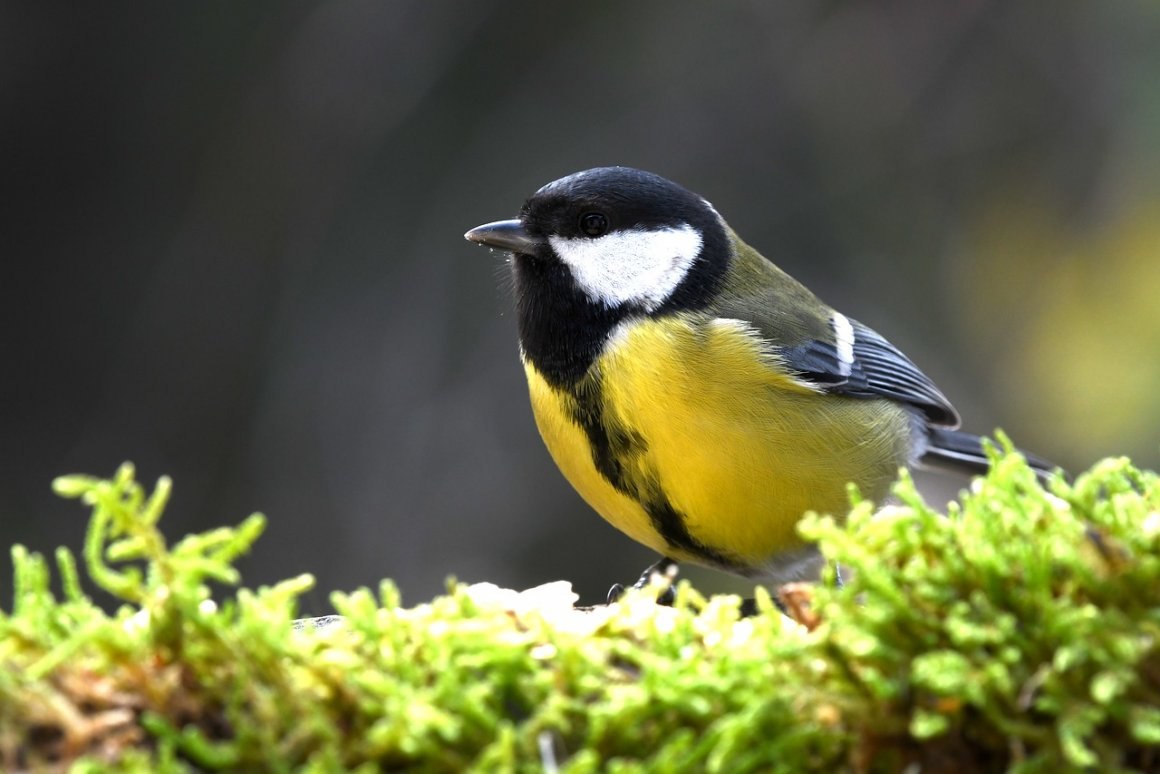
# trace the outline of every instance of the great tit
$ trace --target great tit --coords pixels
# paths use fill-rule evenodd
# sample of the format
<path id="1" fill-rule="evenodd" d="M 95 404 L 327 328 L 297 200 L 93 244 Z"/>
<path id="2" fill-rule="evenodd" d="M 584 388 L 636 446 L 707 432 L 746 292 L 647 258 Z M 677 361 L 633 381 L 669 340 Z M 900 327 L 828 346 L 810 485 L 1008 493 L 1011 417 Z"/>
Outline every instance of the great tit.
<path id="1" fill-rule="evenodd" d="M 818 552 L 797 534 L 796 525 L 807 510 L 840 515 L 848 509 L 848 483 L 853 482 L 864 496 L 881 502 L 904 465 L 938 466 L 973 473 L 987 469 L 980 437 L 957 431 L 959 415 L 944 395 L 902 352 L 873 330 L 835 310 L 739 238 L 707 200 L 660 176 L 624 166 L 581 171 L 543 186 L 525 202 L 518 219 L 489 223 L 466 232 L 466 240 L 512 253 L 520 350 L 537 427 L 555 463 L 587 503 L 616 528 L 672 561 L 688 561 L 745 576 L 785 581 L 818 571 Z M 1046 472 L 1052 465 L 1028 454 L 1032 466 Z"/>

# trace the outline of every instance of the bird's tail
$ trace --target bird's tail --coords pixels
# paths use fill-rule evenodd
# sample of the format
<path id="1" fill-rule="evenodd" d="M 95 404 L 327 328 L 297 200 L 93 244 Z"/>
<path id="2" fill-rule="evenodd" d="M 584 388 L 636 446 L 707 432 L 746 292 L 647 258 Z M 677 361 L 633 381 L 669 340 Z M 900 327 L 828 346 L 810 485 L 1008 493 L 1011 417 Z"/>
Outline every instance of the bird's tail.
<path id="1" fill-rule="evenodd" d="M 972 475 L 985 473 L 989 467 L 989 462 L 983 448 L 983 438 L 966 432 L 939 428 L 930 428 L 928 435 L 928 445 L 925 452 L 919 460 L 919 464 L 925 467 L 942 469 Z M 1054 463 L 1032 454 L 1019 450 L 1026 459 L 1030 467 L 1042 478 L 1060 468 Z"/>

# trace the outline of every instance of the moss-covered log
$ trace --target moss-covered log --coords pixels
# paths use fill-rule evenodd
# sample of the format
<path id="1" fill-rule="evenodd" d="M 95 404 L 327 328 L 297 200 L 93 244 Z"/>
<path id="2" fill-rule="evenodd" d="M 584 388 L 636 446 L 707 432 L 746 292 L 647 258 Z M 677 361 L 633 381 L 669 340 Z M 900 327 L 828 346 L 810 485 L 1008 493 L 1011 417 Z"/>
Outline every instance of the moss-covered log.
<path id="1" fill-rule="evenodd" d="M 877 511 L 858 502 L 845 524 L 812 516 L 801 527 L 846 574 L 843 588 L 821 585 L 789 599 L 805 627 L 783 617 L 759 589 L 759 615 L 740 619 L 736 597 L 705 599 L 682 587 L 676 608 L 658 608 L 644 592 L 607 608 L 577 613 L 567 583 L 522 593 L 456 585 L 430 603 L 405 609 L 392 585 L 331 597 L 344 622 L 321 628 L 293 626 L 296 598 L 312 584 L 305 575 L 268 588 L 220 593 L 239 580 L 231 562 L 259 538 L 263 519 L 186 538 L 169 547 L 157 525 L 170 489 L 164 480 L 148 495 L 125 466 L 111 481 L 71 476 L 57 482 L 58 491 L 93 507 L 83 562 L 86 576 L 125 603 L 111 616 L 86 597 L 74 557 L 62 550 L 55 557 L 61 593 L 53 593 L 48 560 L 15 547 L 15 599 L 0 615 L 0 766 L 7 770 L 73 765 L 86 770 L 526 770 L 895 771 L 915 763 L 937 771 L 1155 770 L 1160 761 L 1160 482 L 1122 460 L 1106 460 L 1071 484 L 1058 478 L 1045 490 L 1017 455 L 1006 453 L 944 516 L 925 504 L 905 478 L 896 490 L 900 504 Z"/>

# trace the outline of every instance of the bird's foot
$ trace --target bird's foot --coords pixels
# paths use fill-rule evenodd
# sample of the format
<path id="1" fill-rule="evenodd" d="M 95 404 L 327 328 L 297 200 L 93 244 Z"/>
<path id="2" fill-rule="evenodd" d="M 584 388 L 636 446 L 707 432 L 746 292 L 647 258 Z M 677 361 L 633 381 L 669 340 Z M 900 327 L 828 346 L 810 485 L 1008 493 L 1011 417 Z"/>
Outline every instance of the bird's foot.
<path id="1" fill-rule="evenodd" d="M 663 558 L 646 569 L 631 587 L 635 589 L 643 589 L 649 587 L 652 582 L 654 575 L 659 575 L 668 581 L 668 586 L 657 596 L 657 603 L 662 605 L 671 606 L 675 601 L 675 588 L 674 583 L 678 570 L 677 562 L 667 558 Z M 617 583 L 610 588 L 606 600 L 607 604 L 611 604 L 619 600 L 626 590 L 623 584 Z"/>

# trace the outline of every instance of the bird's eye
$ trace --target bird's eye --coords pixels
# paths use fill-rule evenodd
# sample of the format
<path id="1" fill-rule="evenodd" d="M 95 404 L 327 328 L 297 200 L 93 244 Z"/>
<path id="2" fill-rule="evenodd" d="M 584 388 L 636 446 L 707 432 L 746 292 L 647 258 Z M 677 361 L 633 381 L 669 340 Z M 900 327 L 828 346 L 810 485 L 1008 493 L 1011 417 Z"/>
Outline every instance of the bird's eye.
<path id="1" fill-rule="evenodd" d="M 597 212 L 589 212 L 580 216 L 578 224 L 581 231 L 589 237 L 599 237 L 608 231 L 608 220 L 604 214 Z"/>

